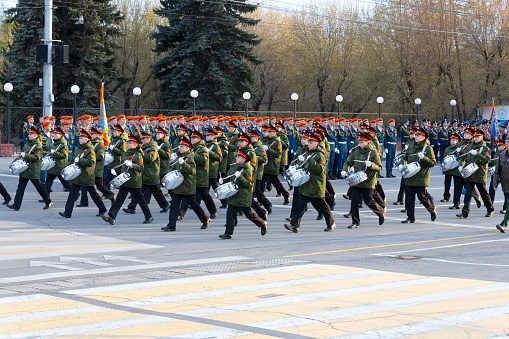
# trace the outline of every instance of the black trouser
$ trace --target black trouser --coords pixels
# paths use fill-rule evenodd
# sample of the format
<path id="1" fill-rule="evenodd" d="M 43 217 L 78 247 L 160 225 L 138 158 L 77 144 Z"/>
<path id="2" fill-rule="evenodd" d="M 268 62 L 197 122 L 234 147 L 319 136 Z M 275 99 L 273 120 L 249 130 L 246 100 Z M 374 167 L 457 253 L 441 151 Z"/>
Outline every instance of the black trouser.
<path id="1" fill-rule="evenodd" d="M 5 188 L 1 182 L 0 183 L 0 194 L 6 202 L 11 200 L 11 196 L 10 195 Z"/>
<path id="2" fill-rule="evenodd" d="M 140 206 L 146 220 L 152 216 L 149 208 L 142 193 L 141 188 L 133 188 L 122 186 L 119 189 L 117 196 L 108 213 L 109 216 L 115 219 L 119 211 L 126 199 L 129 192 L 134 197 Z"/>
<path id="3" fill-rule="evenodd" d="M 405 178 L 401 177 L 399 191 L 397 197 L 397 202 L 403 202 L 405 192 L 406 180 Z"/>
<path id="4" fill-rule="evenodd" d="M 291 220 L 291 225 L 298 228 L 300 227 L 300 223 L 303 216 L 308 202 L 311 202 L 316 211 L 323 214 L 326 222 L 327 228 L 334 224 L 334 220 L 329 207 L 323 197 L 321 198 L 310 197 L 300 194 L 296 207 L 293 211 L 292 215 L 290 216 Z"/>
<path id="5" fill-rule="evenodd" d="M 383 209 L 385 208 L 385 193 L 379 181 L 378 180 L 372 193 L 372 196 L 376 203 Z"/>
<path id="6" fill-rule="evenodd" d="M 75 184 L 71 184 L 69 193 L 67 201 L 65 207 L 65 214 L 72 215 L 74 204 L 78 197 L 80 189 L 88 192 L 95 204 L 99 209 L 99 213 L 105 213 L 107 210 L 101 198 L 93 186 L 80 186 Z"/>
<path id="7" fill-rule="evenodd" d="M 196 195 L 184 195 L 173 192 L 172 196 L 172 200 L 170 204 L 169 216 L 169 220 L 168 227 L 175 229 L 178 216 L 181 209 L 181 205 L 184 199 L 186 201 L 196 214 L 202 223 L 202 224 L 206 224 L 208 221 L 208 217 L 200 206 L 196 199 Z"/>
<path id="8" fill-rule="evenodd" d="M 267 211 L 263 208 L 261 204 L 256 201 L 253 195 L 251 207 L 253 210 L 261 219 L 266 220 L 266 215 Z"/>
<path id="9" fill-rule="evenodd" d="M 373 198 L 373 194 L 374 190 L 369 188 L 360 188 L 352 185 L 351 208 L 352 220 L 352 224 L 360 225 L 359 204 L 363 201 L 378 217 L 382 217 L 384 212 L 383 213 L 383 208 L 378 205 Z"/>
<path id="10" fill-rule="evenodd" d="M 111 169 L 105 171 L 104 182 L 104 186 L 108 188 L 109 189 L 111 189 L 110 182 L 116 177 L 111 173 Z"/>
<path id="11" fill-rule="evenodd" d="M 45 185 L 44 185 L 46 190 L 48 193 L 49 194 L 53 184 L 54 181 L 57 176 L 62 185 L 65 189 L 70 190 L 70 183 L 61 176 L 63 175 L 58 175 L 58 176 L 48 173 L 47 174 L 46 181 Z"/>
<path id="12" fill-rule="evenodd" d="M 103 184 L 103 178 L 101 177 L 95 177 L 95 185 L 100 192 L 105 196 L 109 198 L 110 198 L 114 197 L 114 193 Z M 88 206 L 88 199 L 87 190 L 85 186 L 83 186 L 81 190 L 81 196 L 80 203 L 85 206 Z"/>
<path id="13" fill-rule="evenodd" d="M 168 206 L 168 202 L 165 198 L 159 185 L 150 185 L 142 184 L 142 191 L 146 204 L 150 204 L 151 196 L 155 196 L 154 197 L 160 208 L 164 208 Z M 129 209 L 135 210 L 138 203 L 134 196 L 133 196 L 128 206 Z"/>
<path id="14" fill-rule="evenodd" d="M 41 197 L 44 201 L 46 205 L 50 204 L 51 200 L 49 195 L 44 187 L 41 183 L 39 179 L 30 179 L 19 177 L 18 188 L 17 186 L 16 194 L 14 200 L 13 207 L 20 208 L 23 200 L 24 192 L 29 181 L 31 181 L 34 186 Z"/>
<path id="15" fill-rule="evenodd" d="M 208 186 L 209 190 L 211 186 L 214 191 L 219 185 L 217 179 L 218 178 L 209 178 L 209 182 Z M 227 204 L 227 199 L 220 199 L 221 204 L 224 206 L 228 205 Z"/>
<path id="16" fill-rule="evenodd" d="M 264 172 L 262 180 L 263 181 L 262 186 L 262 187 L 266 187 L 267 183 L 271 183 L 276 189 L 278 193 L 281 193 L 284 197 L 285 201 L 289 199 L 289 194 L 283 186 L 280 181 L 278 175 L 269 174 Z"/>
<path id="17" fill-rule="evenodd" d="M 294 187 L 292 199 L 292 205 L 290 213 L 290 216 L 293 215 L 298 205 L 298 201 L 301 196 L 299 190 L 300 190 L 300 186 L 296 186 L 298 187 Z"/>
<path id="18" fill-rule="evenodd" d="M 443 174 L 445 175 L 444 184 L 444 192 L 443 196 L 445 200 L 449 200 L 451 196 L 450 192 L 452 175 L 447 174 Z"/>
<path id="19" fill-rule="evenodd" d="M 250 207 L 243 207 L 235 206 L 228 204 L 226 215 L 226 226 L 225 233 L 231 235 L 233 234 L 234 230 L 235 224 L 237 224 L 237 215 L 239 210 L 241 210 L 246 218 L 255 224 L 256 226 L 261 227 L 265 224 L 262 219 L 254 215 Z"/>
<path id="20" fill-rule="evenodd" d="M 463 188 L 465 185 L 465 179 L 461 176 L 459 176 L 453 175 L 454 186 L 453 195 L 453 205 L 459 207 Z M 476 202 L 480 200 L 479 194 L 478 194 L 477 190 L 474 189 L 472 193 L 472 197 L 476 200 Z"/>
<path id="21" fill-rule="evenodd" d="M 203 200 L 205 204 L 210 215 L 217 213 L 217 209 L 213 200 L 209 193 L 209 188 L 207 187 L 196 187 L 196 200 L 198 204 L 201 204 L 201 200 Z M 186 202 L 183 202 L 181 208 L 181 212 L 184 216 L 190 204 L 189 203 L 187 199 Z"/>
<path id="22" fill-rule="evenodd" d="M 272 209 L 272 204 L 267 198 L 264 194 L 264 191 L 265 187 L 263 183 L 263 180 L 256 180 L 255 184 L 254 195 L 258 201 L 258 202 L 262 204 L 266 210 L 271 211 Z"/>
<path id="23" fill-rule="evenodd" d="M 407 212 L 407 216 L 409 220 L 415 221 L 415 196 L 416 194 L 418 199 L 429 212 L 434 212 L 434 206 L 430 197 L 431 197 L 427 191 L 425 186 L 412 186 L 406 185 L 405 192 L 406 190 L 405 203 L 405 208 Z"/>
<path id="24" fill-rule="evenodd" d="M 463 214 L 468 216 L 470 209 L 470 204 L 474 188 L 477 187 L 477 188 L 487 210 L 489 212 L 493 211 L 493 205 L 489 195 L 486 189 L 486 183 L 480 183 L 472 182 L 468 180 L 465 180 L 465 190 L 466 190 L 464 198 L 464 205 L 462 211 Z"/>
<path id="25" fill-rule="evenodd" d="M 326 184 L 326 191 L 333 196 L 335 195 L 335 191 L 332 185 L 328 179 L 327 178 L 325 182 Z"/>
<path id="26" fill-rule="evenodd" d="M 491 176 L 489 187 L 489 191 L 488 189 L 489 195 L 491 200 L 493 205 L 494 205 L 495 200 L 495 190 L 493 186 L 493 176 Z M 502 208 L 505 209 L 505 208 L 506 207 Z M 505 207 L 505 204 L 504 205 Z"/>

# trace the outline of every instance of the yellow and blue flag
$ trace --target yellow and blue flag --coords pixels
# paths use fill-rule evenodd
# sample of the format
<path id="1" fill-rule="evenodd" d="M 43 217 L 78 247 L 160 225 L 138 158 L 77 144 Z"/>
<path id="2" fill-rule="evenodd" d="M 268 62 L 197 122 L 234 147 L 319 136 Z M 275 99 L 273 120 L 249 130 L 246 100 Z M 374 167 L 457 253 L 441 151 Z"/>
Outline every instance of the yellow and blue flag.
<path id="1" fill-rule="evenodd" d="M 109 131 L 108 122 L 104 100 L 104 84 L 103 82 L 101 87 L 100 106 L 100 115 L 101 127 L 102 135 L 105 146 L 107 146 L 110 142 Z"/>

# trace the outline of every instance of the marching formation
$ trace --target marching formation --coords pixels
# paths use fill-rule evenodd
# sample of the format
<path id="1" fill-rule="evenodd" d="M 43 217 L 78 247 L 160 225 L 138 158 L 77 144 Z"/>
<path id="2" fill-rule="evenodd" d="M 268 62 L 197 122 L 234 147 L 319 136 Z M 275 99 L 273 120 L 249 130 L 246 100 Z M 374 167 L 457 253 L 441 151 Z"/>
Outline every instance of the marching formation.
<path id="1" fill-rule="evenodd" d="M 273 187 L 288 206 L 292 194 L 291 211 L 284 228 L 297 234 L 309 201 L 318 214 L 317 220 L 325 219 L 325 232 L 333 231 L 336 226 L 332 213 L 336 204 L 336 195 L 330 180 L 346 179 L 350 187 L 344 197 L 350 200 L 350 212 L 344 216 L 351 219 L 350 230 L 360 227 L 359 207 L 364 203 L 378 218 L 380 226 L 384 224 L 387 209 L 385 193 L 379 179 L 383 177 L 384 164 L 386 177 L 394 177 L 393 168 L 401 172 L 400 191 L 395 205 L 404 205 L 407 217 L 402 223 L 415 223 L 415 196 L 428 211 L 433 222 L 438 216 L 433 199 L 426 188 L 430 185 L 430 171 L 438 162 L 444 175 L 444 190 L 442 202 L 452 201 L 451 209 L 460 209 L 462 192 L 465 198 L 458 218 L 469 218 L 472 196 L 479 208 L 484 203 L 487 218 L 493 216 L 495 191 L 500 183 L 504 194 L 504 219 L 496 228 L 504 233 L 509 219 L 509 211 L 505 208 L 509 194 L 509 141 L 506 137 L 506 126 L 500 127 L 496 136 L 492 135 L 488 121 L 470 122 L 453 121 L 450 127 L 447 119 L 440 122 L 404 120 L 398 131 L 394 118 L 388 121 L 385 128 L 383 119 L 371 120 L 331 118 L 298 119 L 266 117 L 218 116 L 127 117 L 123 115 L 108 119 L 110 135 L 105 135 L 97 118 L 86 115 L 74 122 L 72 117 L 61 116 L 57 126 L 55 117 L 43 117 L 36 126 L 33 116 L 29 116 L 23 128 L 23 146 L 20 154 L 10 166 L 11 173 L 20 175 L 14 201 L 0 182 L 0 192 L 8 209 L 20 210 L 28 181 L 32 182 L 47 210 L 52 207 L 51 193 L 54 180 L 58 178 L 68 195 L 64 210 L 58 213 L 64 218 L 71 218 L 75 207 L 88 206 L 88 194 L 98 209 L 97 216 L 114 226 L 119 211 L 135 215 L 138 204 L 144 215 L 143 224 L 150 224 L 154 219 L 148 204 L 153 196 L 163 213 L 168 213 L 168 224 L 161 230 L 171 232 L 176 231 L 178 220 L 183 220 L 189 206 L 199 218 L 203 230 L 218 216 L 218 209 L 210 193 L 211 187 L 226 213 L 225 231 L 219 238 L 231 240 L 239 216 L 243 215 L 258 227 L 262 236 L 268 232 L 268 217 L 272 212 L 272 204 L 264 193 Z M 288 184 L 287 190 L 280 180 L 280 173 Z M 111 206 L 108 210 L 103 200 L 111 200 Z M 399 135 L 401 152 L 396 156 Z M 122 208 L 128 198 L 127 208 Z M 455 189 L 450 193 L 452 182 Z"/>

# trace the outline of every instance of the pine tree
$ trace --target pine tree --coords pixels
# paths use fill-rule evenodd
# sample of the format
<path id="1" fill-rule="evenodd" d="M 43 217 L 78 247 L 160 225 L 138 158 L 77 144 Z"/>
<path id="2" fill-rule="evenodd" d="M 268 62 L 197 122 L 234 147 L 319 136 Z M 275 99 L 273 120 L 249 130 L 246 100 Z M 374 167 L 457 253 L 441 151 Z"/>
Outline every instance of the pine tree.
<path id="1" fill-rule="evenodd" d="M 99 107 L 99 102 L 101 81 L 105 79 L 107 84 L 120 78 L 113 61 L 115 47 L 114 39 L 120 35 L 117 25 L 123 18 L 110 0 L 68 0 L 61 2 L 55 0 L 53 15 L 53 39 L 69 45 L 69 64 L 53 64 L 53 90 L 55 97 L 55 106 L 62 107 L 72 107 L 72 95 L 69 88 L 75 84 L 80 85 L 80 107 Z M 29 5 L 23 1 L 19 2 L 17 7 L 8 10 L 8 22 L 13 23 L 13 41 L 8 50 L 4 51 L 5 60 L 4 69 L 5 77 L 11 81 L 17 90 L 17 95 L 13 104 L 28 106 L 42 106 L 42 89 L 38 86 L 39 80 L 42 76 L 42 64 L 35 63 L 35 45 L 40 44 L 44 33 L 44 0 L 34 0 Z"/>
<path id="2" fill-rule="evenodd" d="M 256 10 L 256 5 L 247 4 L 245 0 L 217 0 L 211 1 L 189 0 L 160 0 L 162 7 L 155 10 L 156 14 L 168 20 L 168 26 L 158 26 L 158 30 L 151 37 L 156 40 L 155 53 L 165 56 L 153 66 L 155 77 L 161 80 L 161 98 L 163 107 L 170 109 L 188 109 L 192 101 L 189 94 L 191 90 L 198 90 L 200 96 L 196 103 L 196 109 L 226 110 L 243 108 L 242 93 L 250 90 L 254 82 L 254 74 L 248 63 L 258 64 L 262 62 L 252 52 L 253 47 L 260 43 L 257 35 L 247 32 L 245 28 L 256 25 L 259 21 L 243 16 Z"/>

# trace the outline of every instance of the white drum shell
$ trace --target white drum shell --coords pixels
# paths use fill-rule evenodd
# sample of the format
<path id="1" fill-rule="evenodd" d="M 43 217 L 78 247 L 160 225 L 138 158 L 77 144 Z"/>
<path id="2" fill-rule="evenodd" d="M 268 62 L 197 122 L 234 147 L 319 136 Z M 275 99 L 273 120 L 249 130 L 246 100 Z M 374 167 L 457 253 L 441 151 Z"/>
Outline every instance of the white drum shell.
<path id="1" fill-rule="evenodd" d="M 127 172 L 123 172 L 111 180 L 110 184 L 113 189 L 117 189 L 125 183 L 130 180 L 130 174 Z"/>
<path id="2" fill-rule="evenodd" d="M 168 172 L 163 178 L 162 177 L 161 183 L 166 189 L 171 190 L 177 187 L 183 183 L 184 179 L 184 177 L 180 171 L 176 170 Z"/>
<path id="3" fill-rule="evenodd" d="M 403 157 L 404 153 L 401 153 L 399 154 L 395 157 L 393 161 L 393 165 L 394 167 L 398 167 L 400 162 L 400 159 Z"/>
<path id="4" fill-rule="evenodd" d="M 496 167 L 497 166 L 491 166 L 493 167 L 489 167 L 488 170 L 488 176 L 490 176 L 494 175 Z"/>
<path id="5" fill-rule="evenodd" d="M 229 182 L 219 186 L 214 190 L 215 194 L 218 199 L 226 199 L 238 193 L 238 187 L 235 183 L 231 182 Z"/>
<path id="6" fill-rule="evenodd" d="M 406 178 L 410 178 L 416 175 L 420 171 L 421 167 L 419 163 L 417 162 L 411 162 L 413 163 L 406 164 L 401 172 L 403 177 L 406 179 Z"/>
<path id="7" fill-rule="evenodd" d="M 288 167 L 288 168 L 283 174 L 284 179 L 288 181 L 291 177 L 291 175 L 297 171 L 297 166 L 293 165 L 291 166 Z"/>
<path id="8" fill-rule="evenodd" d="M 42 171 L 46 171 L 51 169 L 56 165 L 56 161 L 51 157 L 49 156 L 47 156 L 43 158 L 41 164 L 41 169 Z"/>
<path id="9" fill-rule="evenodd" d="M 29 165 L 25 160 L 19 159 L 21 160 L 17 160 L 12 163 L 9 168 L 11 173 L 15 175 L 16 175 L 28 169 Z"/>
<path id="10" fill-rule="evenodd" d="M 365 171 L 358 171 L 348 176 L 346 179 L 349 185 L 350 186 L 354 186 L 362 182 L 367 180 L 368 178 L 367 173 L 366 175 Z"/>
<path id="11" fill-rule="evenodd" d="M 171 153 L 170 158 L 170 163 L 172 163 L 176 161 L 178 157 L 177 153 Z"/>
<path id="12" fill-rule="evenodd" d="M 443 170 L 450 170 L 455 168 L 459 166 L 459 160 L 457 156 L 453 155 L 449 155 L 444 158 L 442 166 L 443 168 Z"/>
<path id="13" fill-rule="evenodd" d="M 70 181 L 68 180 L 72 180 L 79 176 L 81 174 L 81 170 L 78 165 L 74 164 L 72 164 L 67 166 L 62 170 L 61 174 L 65 180 Z"/>
<path id="14" fill-rule="evenodd" d="M 106 166 L 110 164 L 114 161 L 114 156 L 111 152 L 107 151 L 105 152 L 104 161 L 104 165 Z"/>
<path id="15" fill-rule="evenodd" d="M 463 178 L 467 178 L 469 177 L 476 172 L 479 168 L 479 166 L 475 163 L 470 163 L 470 164 L 464 167 L 460 172 Z"/>
<path id="16" fill-rule="evenodd" d="M 310 177 L 309 173 L 307 170 L 303 169 L 298 169 L 290 175 L 289 179 L 287 179 L 289 185 L 294 187 L 298 187 L 309 181 Z"/>

